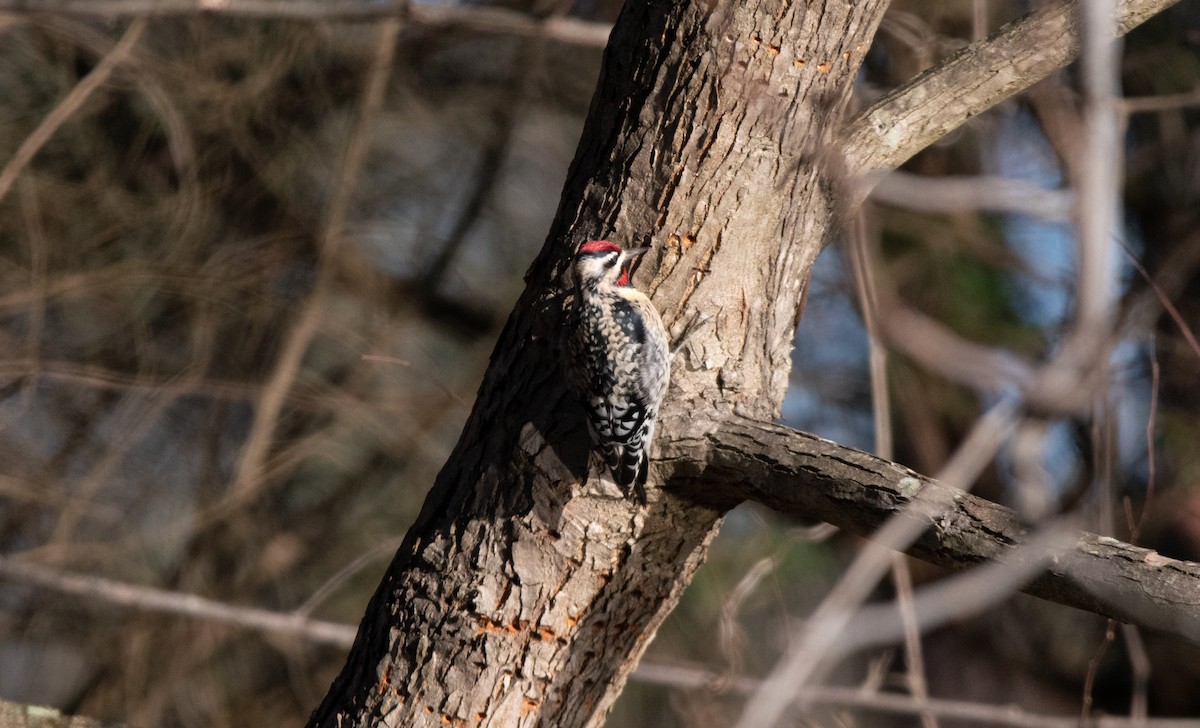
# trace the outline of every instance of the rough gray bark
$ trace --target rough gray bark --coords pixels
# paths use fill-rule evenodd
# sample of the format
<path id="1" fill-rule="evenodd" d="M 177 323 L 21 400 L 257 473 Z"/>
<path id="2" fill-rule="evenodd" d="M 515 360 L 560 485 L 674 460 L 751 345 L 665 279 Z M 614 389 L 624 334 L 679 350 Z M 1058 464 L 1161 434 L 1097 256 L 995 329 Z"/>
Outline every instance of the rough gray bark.
<path id="1" fill-rule="evenodd" d="M 856 510 L 808 494 L 803 474 L 832 473 L 826 485 L 878 502 L 858 531 L 870 530 L 896 495 L 837 475 L 851 450 L 818 448 L 819 465 L 775 470 L 752 442 L 714 428 L 775 418 L 786 387 L 792 338 L 811 267 L 833 223 L 831 162 L 850 84 L 885 8 L 886 0 L 678 2 L 628 3 L 610 39 L 604 71 L 553 229 L 527 275 L 528 287 L 505 327 L 465 431 L 370 605 L 344 669 L 309 725 L 587 726 L 600 724 L 654 632 L 692 577 L 727 508 L 747 496 L 854 527 Z M 676 361 L 658 450 L 668 456 L 652 465 L 650 501 L 644 509 L 587 479 L 587 437 L 580 408 L 567 396 L 557 361 L 563 270 L 574 248 L 597 236 L 654 248 L 634 280 L 650 294 L 675 334 L 696 323 Z M 916 548 L 928 558 L 955 561 L 954 546 L 932 534 Z M 738 467 L 775 478 L 761 483 L 738 475 Z M 983 546 L 966 560 L 989 558 Z"/>

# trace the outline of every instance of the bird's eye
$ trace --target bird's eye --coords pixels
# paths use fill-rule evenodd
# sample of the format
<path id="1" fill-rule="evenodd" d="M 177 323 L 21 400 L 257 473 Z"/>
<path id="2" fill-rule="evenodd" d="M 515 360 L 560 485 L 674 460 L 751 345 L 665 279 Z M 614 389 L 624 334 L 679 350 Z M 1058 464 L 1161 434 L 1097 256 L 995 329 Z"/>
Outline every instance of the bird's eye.
<path id="1" fill-rule="evenodd" d="M 605 263 L 606 267 L 611 267 L 615 265 L 619 260 L 619 256 L 614 254 L 615 255 L 611 255 L 607 258 Z"/>

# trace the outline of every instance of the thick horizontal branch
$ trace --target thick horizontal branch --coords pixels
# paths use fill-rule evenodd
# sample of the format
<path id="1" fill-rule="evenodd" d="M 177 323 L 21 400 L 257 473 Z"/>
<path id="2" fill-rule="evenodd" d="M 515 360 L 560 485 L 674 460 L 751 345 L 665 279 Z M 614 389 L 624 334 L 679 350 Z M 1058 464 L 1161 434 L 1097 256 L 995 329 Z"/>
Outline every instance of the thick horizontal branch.
<path id="1" fill-rule="evenodd" d="M 537 18 L 504 8 L 475 5 L 442 5 L 404 2 L 388 3 L 363 1 L 339 2 L 304 0 L 0 0 L 0 12 L 55 14 L 110 18 L 134 16 L 158 17 L 201 14 L 300 20 L 361 20 L 400 16 L 408 23 L 431 27 L 458 27 L 483 32 L 546 37 L 563 43 L 601 48 L 606 45 L 612 25 L 568 17 Z"/>
<path id="2" fill-rule="evenodd" d="M 850 179 L 869 178 L 895 168 L 972 117 L 1026 89 L 1076 58 L 1080 48 L 1078 0 L 1060 2 L 1005 25 L 989 38 L 971 44 L 884 96 L 849 121 L 843 134 L 847 173 Z M 1122 35 L 1179 0 L 1123 0 L 1117 3 L 1116 31 Z"/>
<path id="3" fill-rule="evenodd" d="M 818 518 L 868 539 L 884 521 L 904 510 L 928 526 L 909 552 L 912 556 L 955 570 L 989 562 L 1005 562 L 1029 533 L 1012 510 L 950 487 L 891 462 L 793 429 L 731 415 L 706 427 L 668 425 L 664 431 L 693 433 L 663 445 L 663 455 L 676 493 L 726 505 L 741 500 L 755 501 L 780 512 L 803 518 Z M 1200 564 L 1172 559 L 1109 537 L 1079 531 L 1071 547 L 1054 551 L 1049 568 L 1022 588 L 1028 594 L 1134 624 L 1178 634 L 1200 645 Z M 923 502 L 937 504 L 938 508 L 907 508 L 919 496 Z"/>

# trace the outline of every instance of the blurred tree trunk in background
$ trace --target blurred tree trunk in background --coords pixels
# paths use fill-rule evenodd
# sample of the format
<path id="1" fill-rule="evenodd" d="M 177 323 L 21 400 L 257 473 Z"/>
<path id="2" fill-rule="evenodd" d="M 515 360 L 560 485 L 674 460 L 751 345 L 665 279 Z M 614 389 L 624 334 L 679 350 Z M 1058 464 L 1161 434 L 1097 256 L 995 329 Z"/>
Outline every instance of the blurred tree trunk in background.
<path id="1" fill-rule="evenodd" d="M 654 245 L 634 281 L 649 292 L 675 336 L 693 326 L 675 362 L 669 408 L 674 413 L 659 442 L 698 435 L 718 412 L 775 418 L 787 386 L 791 345 L 812 263 L 823 245 L 832 220 L 830 151 L 860 64 L 887 4 L 886 0 L 797 3 L 763 0 L 746 3 L 628 3 L 612 33 L 602 75 L 554 226 L 527 276 L 528 286 L 504 330 L 465 431 L 369 607 L 347 664 L 310 724 L 323 726 L 410 725 L 600 725 L 648 643 L 699 565 L 729 503 L 699 503 L 653 487 L 647 508 L 586 484 L 587 440 L 581 412 L 563 388 L 556 343 L 563 302 L 563 274 L 572 251 L 585 239 L 609 238 L 626 245 Z M 652 486 L 665 476 L 652 470 Z"/>

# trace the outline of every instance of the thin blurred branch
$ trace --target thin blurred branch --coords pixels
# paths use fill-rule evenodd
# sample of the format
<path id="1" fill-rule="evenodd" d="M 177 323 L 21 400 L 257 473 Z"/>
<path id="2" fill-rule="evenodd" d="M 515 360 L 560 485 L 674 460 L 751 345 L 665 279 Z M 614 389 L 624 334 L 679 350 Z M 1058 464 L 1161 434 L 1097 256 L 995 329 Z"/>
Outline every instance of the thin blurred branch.
<path id="1" fill-rule="evenodd" d="M 1022 389 L 1034 380 L 1035 366 L 1012 352 L 970 341 L 943 324 L 903 303 L 895 291 L 877 279 L 874 273 L 877 267 L 874 249 L 862 242 L 861 221 L 852 226 L 848 256 L 848 264 L 859 291 L 859 304 L 868 334 L 872 386 L 882 386 L 884 345 L 951 381 L 967 385 L 978 391 L 997 393 Z M 921 194 L 930 198 L 942 196 L 942 186 L 933 180 L 915 181 L 916 175 L 893 173 L 884 180 L 894 178 L 898 181 L 879 185 L 884 191 L 881 202 L 887 202 L 889 194 L 913 181 L 918 189 L 929 184 Z M 876 421 L 890 415 L 879 400 L 872 400 Z M 858 215 L 857 210 L 846 208 L 845 214 Z M 890 449 L 890 436 L 887 441 L 878 440 Z M 904 191 L 905 200 L 917 201 Z"/>
<path id="2" fill-rule="evenodd" d="M 887 374 L 887 352 L 879 336 L 879 289 L 876 281 L 874 252 L 876 248 L 877 234 L 873 232 L 868 239 L 868 224 L 865 213 L 860 210 L 849 227 L 849 248 L 850 266 L 858 295 L 860 309 L 868 339 L 868 352 L 876 455 L 884 459 L 893 460 L 893 435 L 891 425 L 891 413 Z"/>
<path id="3" fill-rule="evenodd" d="M 0 556 L 0 579 L 39 587 L 74 596 L 97 600 L 108 604 L 203 619 L 248 629 L 294 636 L 314 642 L 345 648 L 352 644 L 357 630 L 354 626 L 308 619 L 302 614 L 288 614 L 247 607 L 237 607 L 195 595 L 124 583 L 99 577 L 66 573 Z"/>
<path id="4" fill-rule="evenodd" d="M 1100 644 L 1088 662 L 1083 687 L 1080 712 L 1080 723 L 1086 723 L 1091 716 L 1091 711 L 1094 701 L 1094 690 L 1095 682 L 1101 661 L 1115 640 L 1116 619 L 1108 619 L 1106 628 Z"/>
<path id="5" fill-rule="evenodd" d="M 726 670 L 730 675 L 740 671 L 744 665 L 745 634 L 738 623 L 738 614 L 746 599 L 751 596 L 763 579 L 777 569 L 777 557 L 772 556 L 760 559 L 740 579 L 722 606 L 718 629 L 718 641 L 719 649 L 727 664 Z"/>
<path id="6" fill-rule="evenodd" d="M 926 711 L 940 718 L 986 725 L 1018 728 L 1195 728 L 1195 718 L 1148 718 L 1143 721 L 1125 717 L 1101 716 L 1081 722 L 1079 716 L 1052 716 L 1030 713 L 1014 705 L 993 705 L 972 701 L 958 701 L 933 698 L 921 703 L 907 696 L 894 693 L 866 692 L 858 688 L 812 686 L 796 688 L 796 699 L 808 703 L 903 715 L 919 715 Z M 643 662 L 632 677 L 642 683 L 689 690 L 724 690 L 734 694 L 751 695 L 757 688 L 760 682 L 752 678 L 736 678 L 728 680 L 715 673 L 690 667 Z"/>
<path id="7" fill-rule="evenodd" d="M 41 547 L 56 555 L 51 558 L 59 558 L 75 539 L 77 527 L 86 519 L 92 502 L 102 500 L 102 491 L 128 455 L 161 421 L 166 411 L 176 400 L 175 394 L 169 391 L 162 391 L 147 396 L 125 395 L 114 409 L 112 416 L 119 432 L 108 444 L 102 456 L 98 458 L 88 471 L 80 476 L 72 489 L 72 497 L 58 514 L 54 527 Z"/>
<path id="8" fill-rule="evenodd" d="M 868 220 L 866 212 L 860 209 L 849 229 L 851 266 L 868 341 L 868 353 L 876 456 L 890 460 L 894 458 L 894 442 L 887 372 L 887 352 L 878 336 L 878 292 L 874 268 L 877 233 L 868 234 Z M 903 553 L 893 553 L 891 568 L 892 581 L 897 595 L 897 606 L 903 622 L 908 687 L 915 700 L 923 703 L 929 698 L 920 633 L 913 604 L 913 587 L 911 571 Z M 920 719 L 924 728 L 937 728 L 937 720 L 931 713 L 922 712 Z"/>
<path id="9" fill-rule="evenodd" d="M 1117 106 L 1124 114 L 1143 113 L 1170 111 L 1195 106 L 1200 106 L 1200 86 L 1190 91 L 1181 93 L 1139 97 L 1124 97 L 1116 100 Z"/>
<path id="10" fill-rule="evenodd" d="M 1036 121 L 1040 130 L 1057 158 L 1065 186 L 1077 192 L 1085 136 L 1081 131 L 1083 123 L 1077 92 L 1066 71 L 1059 71 L 1050 74 L 1044 79 L 1030 87 L 1022 97 Z M 1072 215 L 1076 203 L 1072 201 Z"/>
<path id="11" fill-rule="evenodd" d="M 939 521 L 952 505 L 953 499 L 929 489 L 919 489 L 907 504 L 870 535 L 871 539 L 848 567 L 837 584 L 806 622 L 801 635 L 750 699 L 737 724 L 739 728 L 774 725 L 791 702 L 796 688 L 808 683 L 815 675 L 857 610 L 890 567 L 892 551 L 905 551 L 933 521 Z M 1003 401 L 981 418 L 937 478 L 959 492 L 967 490 L 980 472 L 991 460 L 1016 418 L 1016 407 L 1013 401 Z"/>
<path id="12" fill-rule="evenodd" d="M 81 79 L 50 113 L 45 116 L 29 136 L 24 140 L 15 153 L 0 172 L 0 201 L 6 196 L 20 173 L 62 125 L 76 113 L 93 93 L 105 83 L 116 68 L 129 57 L 146 27 L 147 21 L 143 16 L 132 21 L 119 41 L 90 72 Z"/>
<path id="13" fill-rule="evenodd" d="M 26 347 L 31 365 L 31 373 L 24 383 L 21 406 L 25 412 L 32 403 L 38 384 L 47 303 L 46 299 L 48 246 L 42 222 L 42 212 L 36 185 L 26 177 L 18 190 L 28 241 L 30 291 L 35 292 L 29 307 Z"/>
<path id="14" fill-rule="evenodd" d="M 1130 544 L 1136 545 L 1141 540 L 1142 530 L 1145 525 L 1155 498 L 1156 491 L 1157 471 L 1155 433 L 1158 415 L 1160 388 L 1160 367 L 1152 333 L 1149 345 L 1150 382 L 1149 401 L 1145 427 L 1146 455 L 1146 474 L 1144 495 L 1136 516 L 1132 497 L 1127 493 L 1121 498 L 1125 519 L 1125 526 Z"/>
<path id="15" fill-rule="evenodd" d="M 81 498 L 78 494 L 67 490 L 57 483 L 36 482 L 5 474 L 0 474 L 0 496 L 12 503 L 27 503 L 46 507 L 55 510 L 64 510 L 74 501 Z M 111 524 L 120 523 L 124 517 L 123 511 L 117 506 L 95 501 L 88 502 L 84 511 L 87 518 Z"/>
<path id="16" fill-rule="evenodd" d="M 1148 686 L 1151 670 L 1151 662 L 1138 626 L 1127 624 L 1121 624 L 1121 632 L 1126 648 L 1131 669 L 1131 682 L 1130 718 L 1137 727 L 1147 725 L 1148 713 Z"/>
<path id="17" fill-rule="evenodd" d="M 896 593 L 896 606 L 901 620 L 904 640 L 907 686 L 915 701 L 923 705 L 928 702 L 929 696 L 921 638 L 922 634 L 914 605 L 912 576 L 906 556 L 900 553 L 893 553 L 891 573 Z M 923 728 L 937 728 L 937 719 L 930 711 L 922 711 L 920 718 Z"/>
<path id="18" fill-rule="evenodd" d="M 252 401 L 258 392 L 258 387 L 240 382 L 193 376 L 165 378 L 154 378 L 117 371 L 96 365 L 83 364 L 69 361 L 49 360 L 42 361 L 32 358 L 0 360 L 0 380 L 31 377 L 99 390 L 151 393 L 172 392 L 178 396 L 197 395 L 225 401 Z M 306 402 L 307 397 L 297 396 L 298 401 L 315 406 L 317 402 Z"/>
<path id="19" fill-rule="evenodd" d="M 987 346 L 964 338 L 947 326 L 929 316 L 901 303 L 895 295 L 881 295 L 882 305 L 878 312 L 882 323 L 880 331 L 886 335 L 887 343 L 891 348 L 918 363 L 924 368 L 954 382 L 968 385 L 976 391 L 998 393 L 1024 387 L 1033 381 L 1036 367 L 1011 351 Z"/>
<path id="20" fill-rule="evenodd" d="M 300 20 L 350 21 L 399 16 L 405 24 L 414 24 L 434 28 L 461 28 L 483 32 L 547 38 L 566 44 L 600 48 L 605 47 L 612 25 L 567 17 L 536 18 L 526 14 L 498 7 L 461 4 L 448 5 L 424 3 L 386 3 L 366 1 L 336 2 L 316 2 L 309 0 L 0 0 L 0 12 L 73 15 L 95 17 L 205 15 L 219 15 Z"/>
<path id="21" fill-rule="evenodd" d="M 874 646 L 893 644 L 902 638 L 908 641 L 913 633 L 928 633 L 953 621 L 975 615 L 1008 599 L 1039 573 L 1053 564 L 1054 554 L 1072 546 L 1073 533 L 1063 523 L 1049 523 L 1009 552 L 1003 560 L 984 564 L 962 573 L 950 576 L 916 590 L 910 597 L 911 605 L 906 608 L 905 600 L 899 593 L 893 603 L 873 604 L 863 607 L 845 632 L 845 639 L 837 645 L 835 654 L 841 656 Z"/>
<path id="22" fill-rule="evenodd" d="M 401 545 L 403 537 L 387 540 L 362 554 L 348 563 L 328 579 L 316 590 L 309 597 L 294 613 L 305 618 L 342 585 L 374 561 L 392 553 Z"/>
<path id="23" fill-rule="evenodd" d="M 376 53 L 369 69 L 358 115 L 348 141 L 340 176 L 335 186 L 319 241 L 318 277 L 286 338 L 272 374 L 265 384 L 230 490 L 230 497 L 235 501 L 243 501 L 252 496 L 260 487 L 267 456 L 273 442 L 284 403 L 299 373 L 302 360 L 318 330 L 328 304 L 330 288 L 335 278 L 349 204 L 359 179 L 369 143 L 369 133 L 381 107 L 393 64 L 400 21 L 393 17 L 380 24 Z"/>
<path id="24" fill-rule="evenodd" d="M 517 122 L 525 112 L 524 106 L 530 93 L 536 64 L 541 62 L 544 51 L 544 43 L 534 40 L 519 46 L 513 66 L 513 77 L 507 92 L 493 110 L 494 126 L 484 145 L 477 167 L 465 182 L 471 186 L 453 227 L 441 242 L 438 251 L 427 264 L 421 278 L 421 285 L 431 295 L 436 296 L 442 282 L 486 207 L 488 201 L 496 191 L 505 160 L 508 156 Z"/>
<path id="25" fill-rule="evenodd" d="M 988 33 L 988 24 L 989 0 L 972 0 L 972 41 L 978 41 L 987 37 Z"/>
<path id="26" fill-rule="evenodd" d="M 1118 80 L 1121 42 L 1113 39 L 1115 0 L 1090 0 L 1083 4 L 1083 33 L 1084 49 L 1081 57 L 1086 110 L 1084 121 L 1085 143 L 1081 168 L 1083 173 L 1078 180 L 1079 259 L 1076 290 L 1078 336 L 1095 341 L 1083 345 L 1088 350 L 1100 349 L 1098 344 L 1109 337 L 1117 284 L 1116 248 L 1111 238 L 1119 228 L 1121 147 L 1118 135 L 1119 122 L 1114 100 L 1119 96 Z"/>
<path id="27" fill-rule="evenodd" d="M 881 179 L 871 192 L 871 199 L 877 202 L 918 211 L 934 213 L 950 213 L 988 211 L 1026 214 L 1050 221 L 1069 221 L 1072 205 L 1072 194 L 1068 191 L 1047 189 L 1024 181 L 991 176 L 947 176 L 931 177 L 900 171 L 893 171 Z"/>
<path id="28" fill-rule="evenodd" d="M 1180 334 L 1200 361 L 1200 341 L 1171 299 L 1171 293 L 1167 291 L 1164 283 L 1152 277 L 1127 245 L 1120 243 L 1127 259 L 1147 284 L 1153 297 L 1175 324 Z M 1195 260 L 1184 261 L 1178 260 L 1171 262 L 1179 264 L 1164 269 L 1163 275 L 1174 279 L 1168 282 L 1174 290 L 1186 284 L 1187 276 L 1179 276 L 1180 271 L 1187 273 L 1192 271 Z M 1200 257 L 1200 235 L 1193 235 L 1180 247 L 1186 251 L 1194 251 L 1192 257 Z M 1159 314 L 1154 312 L 1145 314 L 1145 320 L 1135 320 L 1135 327 L 1140 330 L 1145 330 Z M 1149 307 L 1143 304 L 1142 309 Z"/>

